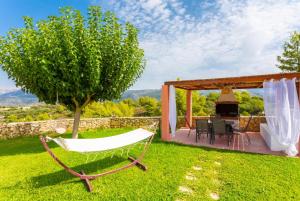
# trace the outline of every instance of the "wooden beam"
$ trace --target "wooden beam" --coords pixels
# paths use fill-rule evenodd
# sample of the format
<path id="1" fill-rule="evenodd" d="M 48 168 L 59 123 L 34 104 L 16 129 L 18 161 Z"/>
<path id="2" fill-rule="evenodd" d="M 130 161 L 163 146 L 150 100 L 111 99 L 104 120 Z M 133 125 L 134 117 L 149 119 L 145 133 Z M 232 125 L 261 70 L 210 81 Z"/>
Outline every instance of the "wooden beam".
<path id="1" fill-rule="evenodd" d="M 219 86 L 230 85 L 237 85 L 234 87 L 241 89 L 261 87 L 261 84 L 266 80 L 275 79 L 273 80 L 278 80 L 284 78 L 291 79 L 295 77 L 300 79 L 300 73 L 280 73 L 278 74 L 270 74 L 262 75 L 246 76 L 236 77 L 218 78 L 210 79 L 192 80 L 170 81 L 165 82 L 165 85 L 174 85 L 176 88 L 183 87 L 186 89 L 196 90 L 200 90 L 202 88 L 206 88 L 211 87 L 208 89 L 216 89 L 221 87 Z"/>
<path id="2" fill-rule="evenodd" d="M 185 90 L 189 90 L 189 87 L 181 86 L 179 86 L 175 87 L 181 89 Z"/>

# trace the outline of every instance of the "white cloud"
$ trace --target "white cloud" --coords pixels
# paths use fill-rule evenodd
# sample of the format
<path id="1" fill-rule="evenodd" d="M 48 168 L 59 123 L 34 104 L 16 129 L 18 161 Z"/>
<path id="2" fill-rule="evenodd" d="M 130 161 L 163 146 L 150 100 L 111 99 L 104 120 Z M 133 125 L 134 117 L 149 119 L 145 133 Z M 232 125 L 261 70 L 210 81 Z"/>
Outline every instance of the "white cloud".
<path id="1" fill-rule="evenodd" d="M 179 77 L 183 79 L 190 79 L 269 73 L 276 72 L 276 56 L 281 53 L 282 45 L 292 31 L 300 29 L 300 1 L 286 0 L 269 0 L 265 1 L 257 0 L 236 1 L 232 0 L 206 1 L 199 3 L 195 0 L 193 8 L 183 1 L 177 0 L 142 0 L 120 1 L 114 0 L 109 7 L 114 10 L 121 19 L 130 21 L 141 30 L 140 43 L 145 52 L 147 61 L 147 67 L 142 77 L 134 87 L 135 89 L 152 88 L 159 88 L 162 83 L 167 80 L 173 80 Z M 197 16 L 190 13 L 200 13 Z"/>

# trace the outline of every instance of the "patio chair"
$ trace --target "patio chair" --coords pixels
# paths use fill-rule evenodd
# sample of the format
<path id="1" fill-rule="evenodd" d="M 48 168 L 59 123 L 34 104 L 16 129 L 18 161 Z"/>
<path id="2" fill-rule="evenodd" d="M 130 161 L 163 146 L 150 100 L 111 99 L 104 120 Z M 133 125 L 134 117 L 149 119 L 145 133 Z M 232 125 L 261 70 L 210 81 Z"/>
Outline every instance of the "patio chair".
<path id="1" fill-rule="evenodd" d="M 198 137 L 199 139 L 201 138 L 201 134 L 206 134 L 208 139 L 209 134 L 209 127 L 208 120 L 202 120 L 198 119 L 197 121 L 196 119 L 196 142 L 198 142 Z"/>
<path id="2" fill-rule="evenodd" d="M 251 114 L 245 126 L 246 127 L 241 128 L 240 126 L 238 129 L 233 129 L 233 130 L 234 135 L 245 135 L 247 139 L 248 143 L 249 146 L 251 143 L 250 137 L 249 136 L 247 132 L 249 128 L 250 123 L 253 118 L 253 115 Z"/>
<path id="3" fill-rule="evenodd" d="M 228 146 L 230 146 L 230 142 L 231 142 L 233 137 L 233 133 L 228 129 L 227 130 L 227 126 L 225 120 L 217 119 L 213 119 L 212 122 L 212 131 L 210 139 L 210 143 L 213 144 L 215 140 L 215 135 L 226 135 L 228 140 Z"/>
<path id="4" fill-rule="evenodd" d="M 74 176 L 78 177 L 85 183 L 90 193 L 93 190 L 90 181 L 103 176 L 121 171 L 131 167 L 136 166 L 140 168 L 145 171 L 147 170 L 147 167 L 141 162 L 153 139 L 154 133 L 148 131 L 143 129 L 136 129 L 136 130 L 114 136 L 101 138 L 91 139 L 65 139 L 60 137 L 58 138 L 53 138 L 46 136 L 40 136 L 40 140 L 42 144 L 51 157 L 68 172 Z M 66 165 L 52 152 L 47 143 L 49 141 L 53 141 L 61 147 L 67 151 L 77 152 L 82 154 L 93 153 L 106 152 L 112 150 L 125 148 L 135 144 L 141 142 L 146 140 L 146 143 L 144 143 L 144 148 L 142 152 L 139 157 L 135 158 L 129 156 L 128 159 L 130 162 L 119 168 L 112 170 L 107 171 L 102 173 L 89 175 L 85 174 L 84 171 L 78 172 L 74 170 Z"/>

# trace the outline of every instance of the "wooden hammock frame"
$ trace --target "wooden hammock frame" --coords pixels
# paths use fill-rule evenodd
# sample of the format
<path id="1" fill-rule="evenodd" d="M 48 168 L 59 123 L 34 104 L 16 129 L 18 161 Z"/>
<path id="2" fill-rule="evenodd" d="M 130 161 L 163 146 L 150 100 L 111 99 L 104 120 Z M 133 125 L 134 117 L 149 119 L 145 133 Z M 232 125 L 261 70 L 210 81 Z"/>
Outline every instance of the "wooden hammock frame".
<path id="1" fill-rule="evenodd" d="M 143 159 L 145 154 L 149 148 L 150 145 L 154 137 L 154 133 L 152 136 L 148 138 L 147 142 L 145 144 L 142 152 L 140 156 L 136 158 L 130 157 L 129 155 L 128 160 L 131 161 L 131 162 L 121 167 L 105 172 L 97 174 L 89 175 L 85 174 L 83 170 L 79 172 L 76 171 L 66 165 L 52 152 L 47 143 L 47 141 L 46 137 L 41 135 L 39 138 L 46 151 L 47 151 L 54 160 L 68 172 L 73 175 L 73 176 L 78 177 L 85 183 L 88 191 L 91 192 L 93 189 L 90 180 L 93 180 L 99 177 L 100 177 L 111 174 L 127 169 L 131 167 L 136 166 L 145 171 L 147 170 L 147 166 L 146 166 L 141 162 Z"/>

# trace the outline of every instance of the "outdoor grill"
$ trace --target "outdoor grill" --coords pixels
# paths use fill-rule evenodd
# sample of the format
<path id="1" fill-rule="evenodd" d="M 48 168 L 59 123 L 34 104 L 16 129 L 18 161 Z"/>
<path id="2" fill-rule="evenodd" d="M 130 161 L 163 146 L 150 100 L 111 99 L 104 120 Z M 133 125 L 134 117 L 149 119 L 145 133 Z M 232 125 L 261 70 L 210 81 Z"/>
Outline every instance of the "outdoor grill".
<path id="1" fill-rule="evenodd" d="M 223 117 L 235 117 L 239 116 L 239 103 L 236 99 L 233 93 L 232 88 L 227 86 L 228 87 L 224 87 L 221 91 L 221 94 L 219 98 L 216 103 L 215 110 L 216 111 L 216 115 Z"/>

